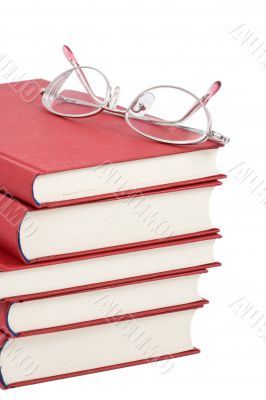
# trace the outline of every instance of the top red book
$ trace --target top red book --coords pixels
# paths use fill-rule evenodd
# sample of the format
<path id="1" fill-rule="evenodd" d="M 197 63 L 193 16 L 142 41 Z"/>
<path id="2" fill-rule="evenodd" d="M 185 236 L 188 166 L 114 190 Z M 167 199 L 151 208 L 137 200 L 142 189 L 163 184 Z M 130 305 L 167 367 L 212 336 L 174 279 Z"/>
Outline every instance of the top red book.
<path id="1" fill-rule="evenodd" d="M 210 140 L 197 145 L 177 146 L 155 142 L 139 135 L 127 126 L 123 119 L 113 115 L 102 113 L 90 118 L 69 119 L 53 115 L 44 109 L 41 102 L 40 89 L 47 86 L 47 81 L 41 79 L 0 85 L 0 106 L 1 140 L 0 163 L 0 190 L 24 201 L 36 207 L 50 206 L 80 202 L 119 195 L 151 190 L 196 182 L 221 178 L 216 167 L 216 157 L 217 149 L 220 145 Z"/>

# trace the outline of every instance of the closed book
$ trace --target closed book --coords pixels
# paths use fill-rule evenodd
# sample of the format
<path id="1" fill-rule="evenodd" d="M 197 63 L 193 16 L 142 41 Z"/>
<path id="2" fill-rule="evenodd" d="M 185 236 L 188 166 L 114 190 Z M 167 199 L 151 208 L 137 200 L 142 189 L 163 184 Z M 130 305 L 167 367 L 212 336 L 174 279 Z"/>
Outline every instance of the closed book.
<path id="1" fill-rule="evenodd" d="M 73 293 L 33 299 L 25 299 L 18 297 L 12 301 L 0 301 L 0 324 L 1 330 L 11 337 L 26 336 L 45 333 L 79 328 L 93 325 L 102 321 L 127 319 L 129 315 L 175 306 L 181 304 L 186 304 L 201 300 L 197 287 L 199 277 L 208 271 L 206 267 L 199 267 L 197 271 L 184 272 L 178 271 L 174 274 L 159 277 L 153 276 L 145 280 L 140 280 L 129 283 L 120 283 L 115 286 L 98 289 L 88 289 Z"/>
<path id="2" fill-rule="evenodd" d="M 114 287 L 118 285 L 158 277 L 179 273 L 194 272 L 204 268 L 208 268 L 220 265 L 215 258 L 213 250 L 216 239 L 221 237 L 218 230 L 214 229 L 202 234 L 198 234 L 188 237 L 150 244 L 144 244 L 133 249 L 125 248 L 118 250 L 110 250 L 104 252 L 58 260 L 35 263 L 26 265 L 0 249 L 0 300 L 16 301 L 50 296 L 78 292 L 82 290 L 99 289 L 105 287 Z"/>
<path id="3" fill-rule="evenodd" d="M 205 300 L 200 300 L 195 302 L 142 313 L 138 315 L 129 315 L 127 320 L 102 322 L 96 325 L 71 330 L 11 338 L 4 335 L 0 338 L 0 386 L 4 389 L 54 380 L 140 364 L 148 362 L 154 362 L 197 353 L 200 351 L 193 346 L 191 339 L 191 323 L 195 310 L 208 302 Z M 166 367 L 166 370 L 171 368 L 171 361 Z"/>
<path id="4" fill-rule="evenodd" d="M 171 240 L 178 237 L 208 230 L 213 228 L 209 214 L 209 200 L 213 188 L 221 183 L 218 180 L 186 186 L 181 188 L 171 188 L 126 197 L 46 209 L 35 209 L 11 197 L 0 193 L 0 233 L 1 247 L 14 256 L 20 258 L 26 262 L 35 262 L 42 259 L 54 259 L 72 255 L 87 254 L 96 250 L 101 251 L 110 248 L 120 248 L 124 246 L 139 246 L 142 242 L 151 243 L 162 240 Z"/>
<path id="5" fill-rule="evenodd" d="M 177 146 L 152 141 L 139 135 L 127 126 L 123 119 L 113 115 L 99 114 L 91 118 L 62 118 L 51 114 L 45 110 L 41 103 L 40 89 L 48 85 L 47 81 L 41 79 L 0 85 L 0 112 L 1 135 L 0 168 L 0 187 L 3 192 L 8 193 L 35 207 L 51 206 L 107 198 L 162 188 L 216 179 L 223 177 L 219 172 L 216 165 L 217 150 L 221 145 L 211 141 L 195 145 Z"/>

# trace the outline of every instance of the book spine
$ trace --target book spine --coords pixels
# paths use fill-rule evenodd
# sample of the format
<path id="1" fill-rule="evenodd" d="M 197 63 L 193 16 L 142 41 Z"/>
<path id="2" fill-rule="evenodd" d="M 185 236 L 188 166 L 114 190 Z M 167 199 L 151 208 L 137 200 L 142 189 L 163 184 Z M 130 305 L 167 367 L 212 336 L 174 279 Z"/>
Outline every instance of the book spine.
<path id="1" fill-rule="evenodd" d="M 10 338 L 14 337 L 13 333 L 10 330 L 8 326 L 7 318 L 11 302 L 1 301 L 0 304 L 0 355 L 6 344 Z M 0 389 L 4 389 L 3 390 L 7 389 L 7 385 L 6 385 L 2 374 L 1 367 L 0 368 Z"/>
<path id="2" fill-rule="evenodd" d="M 19 238 L 19 231 L 21 223 L 23 219 L 27 213 L 28 207 L 22 203 L 18 201 L 9 195 L 5 195 L 0 193 L 0 243 L 3 250 L 20 259 L 25 263 L 28 260 L 25 260 L 22 254 L 20 249 Z"/>
<path id="3" fill-rule="evenodd" d="M 5 383 L 1 372 L 1 367 L 0 369 L 0 389 L 5 390 L 7 389 L 7 387 Z M 1 347 L 0 349 L 1 351 Z"/>
<path id="4" fill-rule="evenodd" d="M 7 338 L 16 336 L 15 334 L 10 328 L 8 324 L 8 316 L 9 310 L 12 304 L 11 302 L 7 301 L 1 301 L 0 304 L 0 350 L 3 346 L 3 345 L 7 339 Z"/>
<path id="5" fill-rule="evenodd" d="M 0 173 L 1 179 L 0 188 L 0 192 L 8 194 L 9 196 L 16 197 L 21 200 L 34 206 L 37 207 L 38 205 L 35 200 L 33 194 L 33 184 L 35 179 L 41 172 L 36 170 L 29 165 L 21 163 L 14 159 L 7 157 L 0 153 Z"/>
<path id="6" fill-rule="evenodd" d="M 0 323 L 0 325 L 0 355 L 1 357 L 1 353 L 4 348 L 10 337 L 10 335 L 3 331 Z M 8 388 L 5 382 L 3 377 L 2 372 L 1 365 L 0 367 L 0 389 L 5 390 Z"/>

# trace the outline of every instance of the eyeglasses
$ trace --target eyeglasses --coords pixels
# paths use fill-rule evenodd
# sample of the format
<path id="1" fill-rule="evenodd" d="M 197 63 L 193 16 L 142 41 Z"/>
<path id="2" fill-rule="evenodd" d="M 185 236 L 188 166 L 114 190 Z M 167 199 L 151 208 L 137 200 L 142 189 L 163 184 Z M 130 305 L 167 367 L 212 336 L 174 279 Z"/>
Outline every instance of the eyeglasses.
<path id="1" fill-rule="evenodd" d="M 100 70 L 90 67 L 81 67 L 69 47 L 63 45 L 63 51 L 72 68 L 62 73 L 49 84 L 47 88 L 42 90 L 42 102 L 45 108 L 54 114 L 64 117 L 78 118 L 85 117 L 91 117 L 103 111 L 124 118 L 128 125 L 139 134 L 153 140 L 176 145 L 195 144 L 210 139 L 224 144 L 229 142 L 229 138 L 217 132 L 212 130 L 212 124 L 211 117 L 206 105 L 221 87 L 221 82 L 217 81 L 211 86 L 205 95 L 199 98 L 189 91 L 180 87 L 167 85 L 157 86 L 146 89 L 133 99 L 127 109 L 117 105 L 121 89 L 117 85 L 113 91 L 106 76 Z"/>

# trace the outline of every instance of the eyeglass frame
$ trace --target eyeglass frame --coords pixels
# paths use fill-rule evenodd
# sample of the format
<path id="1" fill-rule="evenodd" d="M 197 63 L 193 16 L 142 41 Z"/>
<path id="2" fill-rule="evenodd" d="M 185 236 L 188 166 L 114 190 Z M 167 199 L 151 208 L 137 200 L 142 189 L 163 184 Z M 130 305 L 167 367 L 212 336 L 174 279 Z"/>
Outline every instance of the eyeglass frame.
<path id="1" fill-rule="evenodd" d="M 204 96 L 200 99 L 193 93 L 186 89 L 172 85 L 160 85 L 151 87 L 138 94 L 129 105 L 127 109 L 117 108 L 117 104 L 120 92 L 120 87 L 116 86 L 113 91 L 109 81 L 105 74 L 97 68 L 82 66 L 78 63 L 71 49 L 67 46 L 63 46 L 63 51 L 67 59 L 73 67 L 57 76 L 46 88 L 41 90 L 43 106 L 49 111 L 54 114 L 62 117 L 79 118 L 87 118 L 96 115 L 101 112 L 104 112 L 118 116 L 123 117 L 128 125 L 139 134 L 152 140 L 164 143 L 178 145 L 193 145 L 204 142 L 208 139 L 224 144 L 230 142 L 229 138 L 211 129 L 212 125 L 212 121 L 210 113 L 206 105 L 212 96 L 220 89 L 221 83 L 218 81 L 214 82 Z M 195 112 L 202 107 L 204 109 L 207 119 L 207 126 L 204 136 L 202 133 L 198 140 L 178 141 L 154 137 L 139 130 L 131 124 L 129 114 L 137 100 L 149 92 L 161 88 L 166 88 L 179 90 L 193 97 L 196 101 L 193 107 L 186 113 L 184 117 L 177 121 L 151 121 L 158 125 L 175 126 L 179 126 L 175 123 L 183 121 Z M 98 104 L 98 108 L 95 112 L 91 112 L 87 114 L 71 114 L 61 113 L 51 108 L 47 100 L 50 93 L 53 87 L 54 82 L 58 82 L 60 78 L 66 76 L 65 80 L 75 70 L 79 79 L 86 90 L 92 97 L 95 96 L 83 72 L 83 68 L 88 68 L 100 74 L 104 79 L 106 86 L 106 92 L 105 101 L 102 105 L 97 97 Z M 200 130 L 184 126 L 181 127 L 196 133 L 200 133 Z M 65 101 L 77 103 L 78 99 L 72 99 L 62 96 Z"/>

